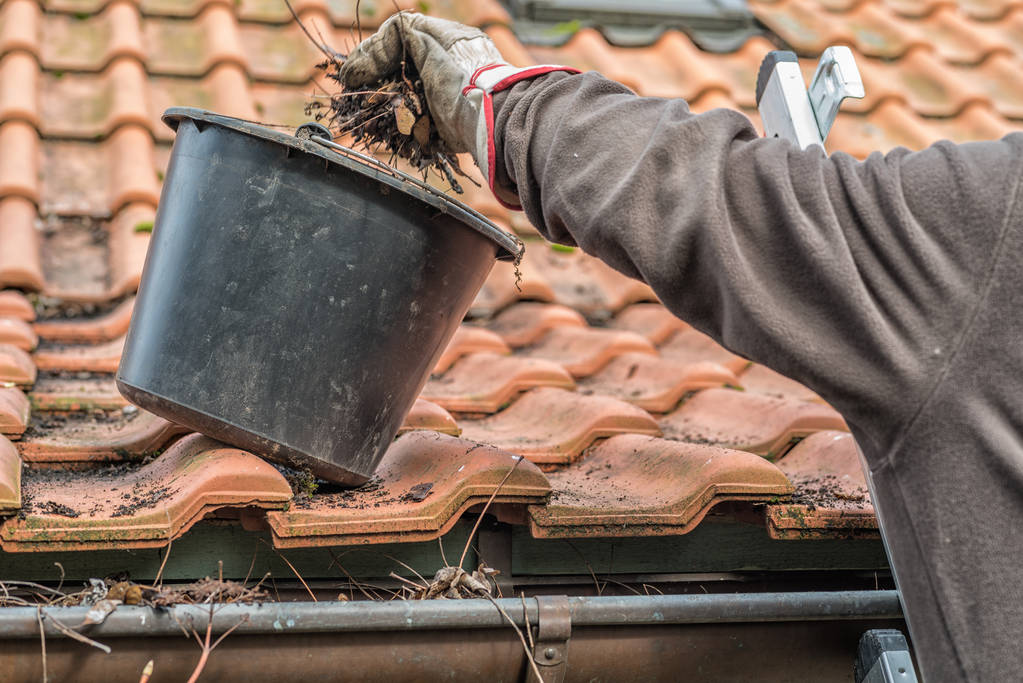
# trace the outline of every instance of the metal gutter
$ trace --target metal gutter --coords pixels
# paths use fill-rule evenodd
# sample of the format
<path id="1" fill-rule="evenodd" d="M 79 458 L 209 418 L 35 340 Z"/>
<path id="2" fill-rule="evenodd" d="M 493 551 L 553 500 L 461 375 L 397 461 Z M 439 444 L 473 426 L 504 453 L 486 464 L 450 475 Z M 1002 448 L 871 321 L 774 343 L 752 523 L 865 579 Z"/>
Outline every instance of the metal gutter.
<path id="1" fill-rule="evenodd" d="M 567 598 L 571 627 L 852 620 L 900 619 L 902 614 L 897 591 L 864 591 L 577 597 Z M 489 600 L 476 600 L 313 602 L 233 604 L 214 607 L 213 632 L 218 633 L 238 624 L 236 634 L 281 634 L 500 628 L 508 623 Z M 195 624 L 205 628 L 209 615 L 209 606 L 188 605 L 162 610 L 133 606 L 120 606 L 103 623 L 84 630 L 92 638 L 181 636 L 182 625 Z M 0 608 L 0 639 L 39 639 L 38 613 L 36 607 Z M 524 610 L 534 626 L 539 619 L 543 601 L 551 598 L 544 596 L 525 599 L 509 598 L 496 600 L 518 626 L 525 625 Z M 41 612 L 71 626 L 83 623 L 88 607 L 44 607 Z M 63 637 L 45 618 L 46 636 Z"/>

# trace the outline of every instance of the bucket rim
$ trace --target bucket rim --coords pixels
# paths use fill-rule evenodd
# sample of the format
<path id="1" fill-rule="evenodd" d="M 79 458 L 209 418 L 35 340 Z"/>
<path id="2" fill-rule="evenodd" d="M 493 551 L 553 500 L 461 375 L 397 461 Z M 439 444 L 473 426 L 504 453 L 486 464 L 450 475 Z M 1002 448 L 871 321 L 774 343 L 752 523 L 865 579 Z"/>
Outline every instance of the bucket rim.
<path id="1" fill-rule="evenodd" d="M 402 171 L 391 167 L 386 171 L 361 160 L 362 154 L 352 149 L 352 156 L 345 155 L 323 145 L 246 120 L 192 107 L 171 107 L 166 110 L 160 119 L 175 132 L 183 119 L 215 125 L 259 138 L 313 155 L 351 171 L 362 174 L 416 198 L 453 217 L 496 243 L 499 249 L 496 260 L 519 260 L 524 250 L 523 240 L 497 226 L 485 216 L 471 207 Z"/>

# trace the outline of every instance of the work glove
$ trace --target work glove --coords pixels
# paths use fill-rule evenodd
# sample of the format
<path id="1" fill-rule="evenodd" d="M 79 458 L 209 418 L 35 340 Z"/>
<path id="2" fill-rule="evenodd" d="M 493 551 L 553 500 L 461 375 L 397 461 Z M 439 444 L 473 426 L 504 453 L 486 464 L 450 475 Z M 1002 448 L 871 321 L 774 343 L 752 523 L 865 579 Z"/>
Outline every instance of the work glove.
<path id="1" fill-rule="evenodd" d="M 506 63 L 490 38 L 478 29 L 451 21 L 403 11 L 388 18 L 375 34 L 358 45 L 347 58 L 339 73 L 342 85 L 349 89 L 364 88 L 400 72 L 402 58 L 412 59 L 421 79 L 432 118 L 439 134 L 453 152 L 470 152 L 493 191 L 496 165 L 492 95 L 522 80 L 554 71 L 579 72 L 568 67 L 551 65 L 517 68 Z M 504 199 L 495 192 L 497 199 L 508 208 L 519 208 Z"/>

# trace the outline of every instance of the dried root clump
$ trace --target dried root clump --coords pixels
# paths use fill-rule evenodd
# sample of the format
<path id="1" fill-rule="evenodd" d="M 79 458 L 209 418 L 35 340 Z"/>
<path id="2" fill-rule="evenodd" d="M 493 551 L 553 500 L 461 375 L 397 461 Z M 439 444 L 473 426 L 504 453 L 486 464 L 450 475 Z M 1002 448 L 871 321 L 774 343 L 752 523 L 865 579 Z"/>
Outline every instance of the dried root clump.
<path id="1" fill-rule="evenodd" d="M 357 146 L 371 152 L 385 150 L 390 153 L 389 165 L 397 158 L 405 159 L 426 177 L 431 168 L 443 176 L 455 192 L 464 192 L 455 175 L 473 180 L 462 171 L 457 158 L 440 136 L 431 116 L 423 84 L 410 60 L 402 60 L 400 70 L 362 90 L 349 90 L 341 83 L 340 70 L 347 56 L 316 43 L 327 58 L 317 66 L 329 80 L 339 84 L 336 92 L 317 96 L 306 104 L 304 112 L 329 128 L 335 137 L 351 134 Z"/>
<path id="2" fill-rule="evenodd" d="M 497 574 L 497 570 L 493 569 L 481 564 L 476 571 L 468 572 L 460 567 L 447 566 L 438 570 L 433 579 L 425 585 L 418 585 L 414 582 L 408 582 L 409 598 L 417 600 L 486 598 L 492 596 L 493 586 L 491 577 Z"/>

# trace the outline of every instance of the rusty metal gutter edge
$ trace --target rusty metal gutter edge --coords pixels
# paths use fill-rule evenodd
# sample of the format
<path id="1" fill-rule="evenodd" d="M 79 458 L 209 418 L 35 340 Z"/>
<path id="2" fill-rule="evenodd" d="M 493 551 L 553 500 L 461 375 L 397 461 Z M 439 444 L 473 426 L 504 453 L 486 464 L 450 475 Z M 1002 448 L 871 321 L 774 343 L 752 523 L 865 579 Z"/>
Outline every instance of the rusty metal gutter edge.
<path id="1" fill-rule="evenodd" d="M 880 619 L 902 618 L 897 590 L 683 595 L 568 597 L 572 626 L 602 626 Z M 318 602 L 230 604 L 215 607 L 213 630 L 216 634 L 240 623 L 236 633 L 263 634 L 348 632 L 365 631 L 411 631 L 501 627 L 507 623 L 491 602 L 477 598 L 473 600 Z M 190 624 L 206 628 L 210 607 L 190 605 L 161 610 L 146 607 L 120 606 L 101 624 L 81 630 L 92 638 L 182 635 L 182 627 Z M 0 639 L 39 638 L 37 607 L 0 607 Z M 88 607 L 44 607 L 42 613 L 75 628 L 84 621 Z M 518 625 L 524 625 L 522 600 L 517 598 L 496 600 Z M 524 600 L 531 624 L 536 624 L 542 596 Z M 62 634 L 44 619 L 47 635 L 61 638 Z"/>

